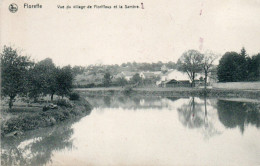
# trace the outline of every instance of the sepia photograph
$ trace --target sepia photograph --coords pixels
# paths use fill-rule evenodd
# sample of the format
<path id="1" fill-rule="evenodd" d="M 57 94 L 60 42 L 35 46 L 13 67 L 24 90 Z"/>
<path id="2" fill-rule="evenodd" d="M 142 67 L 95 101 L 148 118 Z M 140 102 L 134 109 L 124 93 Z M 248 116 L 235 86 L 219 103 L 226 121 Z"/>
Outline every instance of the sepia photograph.
<path id="1" fill-rule="evenodd" d="M 260 0 L 163 0 L 159 1 L 151 0 L 0 0 L 0 46 L 1 132 L 1 166 L 260 166 Z"/>

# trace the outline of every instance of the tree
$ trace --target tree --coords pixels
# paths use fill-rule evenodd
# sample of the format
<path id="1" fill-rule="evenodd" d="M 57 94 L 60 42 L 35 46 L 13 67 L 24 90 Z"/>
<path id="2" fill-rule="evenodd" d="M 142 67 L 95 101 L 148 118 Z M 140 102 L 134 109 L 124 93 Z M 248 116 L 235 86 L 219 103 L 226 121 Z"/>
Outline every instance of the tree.
<path id="1" fill-rule="evenodd" d="M 204 79 L 204 87 L 206 90 L 207 86 L 207 81 L 208 75 L 213 65 L 213 62 L 217 59 L 217 55 L 209 51 L 208 51 L 204 54 L 203 63 Z"/>
<path id="2" fill-rule="evenodd" d="M 111 77 L 110 73 L 105 73 L 103 82 L 105 87 L 109 87 L 111 83 L 112 75 Z"/>
<path id="3" fill-rule="evenodd" d="M 203 65 L 203 58 L 204 56 L 199 51 L 193 50 L 188 50 L 188 51 L 183 53 L 183 55 L 179 58 L 177 64 L 178 66 L 178 70 L 182 71 L 187 73 L 192 83 L 192 87 L 196 86 L 195 85 L 195 79 L 196 73 L 198 73 L 202 71 Z"/>
<path id="4" fill-rule="evenodd" d="M 138 73 L 137 73 L 132 77 L 131 82 L 137 85 L 141 83 L 142 79 Z"/>
<path id="5" fill-rule="evenodd" d="M 58 68 L 56 76 L 57 90 L 57 94 L 61 96 L 62 96 L 62 98 L 66 95 L 67 95 L 71 92 L 73 79 L 73 74 L 72 70 L 70 66 L 66 66 L 60 69 Z"/>
<path id="6" fill-rule="evenodd" d="M 252 58 L 248 57 L 250 58 L 247 58 L 248 66 L 248 80 L 253 81 L 259 81 L 260 79 L 260 53 L 259 53 L 256 55 L 252 56 Z"/>
<path id="7" fill-rule="evenodd" d="M 42 83 L 41 72 L 38 67 L 39 66 L 35 65 L 30 69 L 29 68 L 28 77 L 28 97 L 34 99 L 34 102 L 36 102 L 39 96 L 42 92 L 43 85 Z"/>
<path id="8" fill-rule="evenodd" d="M 220 82 L 230 82 L 245 81 L 247 78 L 247 64 L 245 56 L 243 54 L 239 54 L 235 52 L 226 52 L 222 57 L 219 62 L 217 74 Z"/>
<path id="9" fill-rule="evenodd" d="M 56 76 L 57 72 L 58 72 L 56 67 L 52 60 L 53 59 L 47 58 L 37 63 L 35 67 L 35 71 L 38 75 L 38 78 L 41 85 L 41 90 L 44 95 L 48 94 L 51 95 L 51 102 L 53 99 L 53 97 L 55 93 L 56 93 L 58 88 L 56 80 L 57 82 Z"/>
<path id="10" fill-rule="evenodd" d="M 128 83 L 126 79 L 124 77 L 120 77 L 116 79 L 117 84 L 121 86 L 123 86 L 127 84 Z"/>
<path id="11" fill-rule="evenodd" d="M 1 92 L 3 96 L 8 96 L 9 98 L 9 108 L 11 109 L 13 105 L 13 101 L 18 94 L 23 94 L 26 92 L 27 88 L 26 89 L 27 81 L 26 82 L 27 78 L 28 71 L 32 63 L 29 58 L 30 57 L 24 56 L 18 55 L 18 54 L 17 50 L 10 47 L 4 46 L 4 48 L 1 54 Z"/>

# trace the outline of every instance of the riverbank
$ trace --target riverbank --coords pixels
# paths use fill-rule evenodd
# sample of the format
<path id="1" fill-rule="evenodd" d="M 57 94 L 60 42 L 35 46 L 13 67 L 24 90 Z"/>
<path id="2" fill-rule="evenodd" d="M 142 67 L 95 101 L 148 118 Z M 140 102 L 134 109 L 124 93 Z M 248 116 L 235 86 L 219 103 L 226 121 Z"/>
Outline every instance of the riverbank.
<path id="1" fill-rule="evenodd" d="M 145 88 L 130 88 L 114 87 L 108 88 L 89 88 L 75 89 L 75 91 L 78 91 L 87 95 L 97 95 L 101 96 L 116 95 L 123 95 L 121 94 L 130 95 L 152 96 L 171 97 L 191 97 L 189 96 L 201 97 L 205 95 L 205 94 L 209 97 L 238 97 L 243 98 L 260 99 L 260 90 L 237 89 L 225 89 L 215 88 L 207 89 L 206 91 L 202 88 L 183 88 L 185 87 L 177 88 L 163 88 L 157 87 Z"/>
<path id="2" fill-rule="evenodd" d="M 50 109 L 46 111 L 42 111 L 42 109 L 36 108 L 35 109 L 37 109 L 37 111 L 27 111 L 34 108 L 31 107 L 24 109 L 28 112 L 23 111 L 23 112 L 16 113 L 16 115 L 9 118 L 2 118 L 1 129 L 1 137 L 5 137 L 21 135 L 26 131 L 41 128 L 52 126 L 59 123 L 76 117 L 80 117 L 86 115 L 92 108 L 90 104 L 83 98 L 82 97 L 78 100 L 72 101 L 68 101 L 67 105 L 59 106 L 55 109 Z M 12 113 L 7 111 L 9 110 L 3 110 L 5 111 L 1 113 L 8 114 Z"/>

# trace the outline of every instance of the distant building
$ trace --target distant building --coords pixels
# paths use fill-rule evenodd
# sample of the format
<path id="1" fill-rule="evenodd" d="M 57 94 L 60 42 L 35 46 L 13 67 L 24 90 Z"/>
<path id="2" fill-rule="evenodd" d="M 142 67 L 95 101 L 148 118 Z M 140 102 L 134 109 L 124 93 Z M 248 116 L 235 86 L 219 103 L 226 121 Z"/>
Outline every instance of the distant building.
<path id="1" fill-rule="evenodd" d="M 162 82 L 168 81 L 174 79 L 178 81 L 179 80 L 189 80 L 189 79 L 188 75 L 184 73 L 177 70 L 172 69 L 170 70 L 165 73 L 161 73 L 160 76 L 161 80 L 157 82 L 159 83 L 156 84 L 160 84 Z"/>
<path id="2" fill-rule="evenodd" d="M 191 84 L 189 80 L 180 80 L 178 81 L 174 79 L 171 80 L 162 82 L 161 85 L 163 87 L 190 87 L 191 85 Z"/>
<path id="3" fill-rule="evenodd" d="M 191 86 L 191 82 L 189 77 L 186 73 L 178 71 L 179 70 L 171 69 L 165 73 L 161 73 L 160 78 L 161 76 L 161 80 L 156 82 L 157 85 L 163 87 L 187 87 Z M 202 76 L 202 74 L 197 74 L 196 78 L 195 79 L 195 85 L 200 85 L 201 83 L 198 78 Z"/>
<path id="4" fill-rule="evenodd" d="M 119 73 L 113 77 L 116 79 L 117 78 L 125 78 L 128 82 L 136 73 L 136 72 L 122 71 L 124 72 Z"/>
<path id="5" fill-rule="evenodd" d="M 153 72 L 141 72 L 140 75 L 141 78 L 145 79 L 149 79 L 154 78 L 160 74 L 157 74 Z M 160 73 L 160 72 L 159 71 L 159 73 Z"/>

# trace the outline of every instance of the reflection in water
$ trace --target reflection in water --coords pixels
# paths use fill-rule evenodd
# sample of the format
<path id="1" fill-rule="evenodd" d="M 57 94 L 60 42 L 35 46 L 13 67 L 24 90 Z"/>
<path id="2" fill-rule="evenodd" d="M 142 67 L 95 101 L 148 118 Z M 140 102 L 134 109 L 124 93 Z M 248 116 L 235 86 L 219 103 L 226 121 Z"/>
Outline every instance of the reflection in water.
<path id="1" fill-rule="evenodd" d="M 195 103 L 195 100 L 192 96 L 189 102 L 182 105 L 181 107 L 177 109 L 179 113 L 179 118 L 183 125 L 188 127 L 191 128 L 197 128 L 201 127 L 204 123 L 203 119 L 204 117 L 204 112 L 202 110 L 201 104 L 199 103 Z"/>
<path id="2" fill-rule="evenodd" d="M 52 160 L 57 159 L 56 153 L 65 151 L 69 155 L 76 156 L 85 163 L 89 162 L 86 156 L 94 158 L 96 156 L 101 160 L 103 159 L 108 161 L 120 159 L 116 156 L 120 154 L 122 158 L 126 157 L 130 154 L 137 154 L 132 156 L 133 161 L 144 160 L 155 154 L 159 162 L 159 165 L 167 165 L 167 162 L 188 165 L 209 165 L 213 159 L 216 162 L 220 162 L 228 161 L 226 154 L 231 155 L 234 148 L 238 148 L 235 157 L 242 158 L 241 161 L 248 162 L 240 153 L 251 155 L 250 162 L 254 163 L 258 162 L 254 154 L 254 150 L 238 147 L 247 145 L 248 141 L 258 150 L 259 144 L 254 140 L 254 136 L 259 136 L 260 119 L 259 104 L 212 99 L 191 97 L 189 98 L 160 98 L 162 97 L 121 96 L 89 97 L 88 95 L 87 100 L 93 105 L 94 109 L 92 115 L 85 118 L 57 126 L 28 132 L 24 135 L 18 138 L 2 138 L 2 165 L 41 165 L 50 164 Z M 187 160 L 186 156 L 197 156 L 200 155 L 209 157 L 209 161 L 193 161 Z M 220 148 L 224 148 L 223 155 L 217 151 L 211 150 Z M 221 154 L 223 161 L 215 158 Z M 167 156 L 165 152 L 176 155 Z M 245 134 L 244 130 L 249 130 L 249 133 Z M 232 137 L 232 145 L 228 140 Z M 240 127 L 241 134 L 238 129 L 234 127 Z M 231 128 L 234 130 L 226 130 L 226 128 Z M 79 122 L 72 126 L 75 121 Z M 105 150 L 102 154 L 100 149 Z M 214 136 L 215 139 L 209 139 Z"/>
<path id="3" fill-rule="evenodd" d="M 220 134 L 220 132 L 216 129 L 215 128 L 213 123 L 209 121 L 208 114 L 207 106 L 207 102 L 208 102 L 206 97 L 204 97 L 204 103 L 202 103 L 201 99 L 197 98 L 195 99 L 199 101 L 200 102 L 196 102 L 194 97 L 191 97 L 189 101 L 189 102 L 184 103 L 182 106 L 177 109 L 178 110 L 179 118 L 180 122 L 185 126 L 192 129 L 200 129 L 201 127 L 204 137 L 207 139 L 215 135 Z"/>
<path id="4" fill-rule="evenodd" d="M 111 97 L 107 96 L 106 97 L 105 95 L 104 100 L 105 105 L 109 107 L 111 103 Z"/>
<path id="5" fill-rule="evenodd" d="M 168 101 L 166 102 L 164 101 L 166 100 L 159 97 L 150 97 L 132 96 L 133 97 L 127 96 L 88 96 L 87 99 L 95 108 L 120 108 L 137 110 L 138 109 L 149 109 L 153 108 L 160 109 L 167 108 L 167 105 Z M 169 98 L 169 100 L 177 100 L 180 98 Z"/>
<path id="6" fill-rule="evenodd" d="M 260 126 L 260 119 L 259 104 L 253 103 L 247 103 L 243 102 L 231 101 L 219 100 L 217 103 L 217 107 L 219 118 L 220 121 L 228 128 L 232 128 L 239 127 L 242 134 L 244 132 L 245 128 L 248 124 L 255 125 L 258 129 Z"/>
<path id="7" fill-rule="evenodd" d="M 52 153 L 55 151 L 59 151 L 65 149 L 72 149 L 73 145 L 73 140 L 70 139 L 73 134 L 72 124 L 80 119 L 75 119 L 64 123 L 60 124 L 53 127 L 36 130 L 27 132 L 23 135 L 19 137 L 14 137 L 2 138 L 1 143 L 1 165 L 6 166 L 11 166 L 15 165 L 28 166 L 45 165 L 51 161 Z M 87 113 L 90 114 L 91 110 Z"/>

